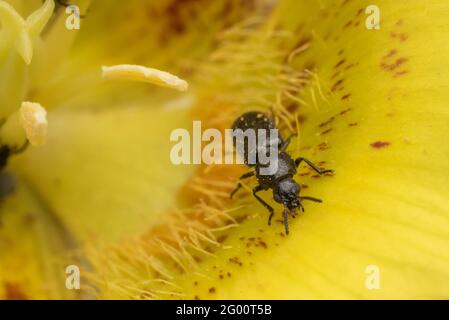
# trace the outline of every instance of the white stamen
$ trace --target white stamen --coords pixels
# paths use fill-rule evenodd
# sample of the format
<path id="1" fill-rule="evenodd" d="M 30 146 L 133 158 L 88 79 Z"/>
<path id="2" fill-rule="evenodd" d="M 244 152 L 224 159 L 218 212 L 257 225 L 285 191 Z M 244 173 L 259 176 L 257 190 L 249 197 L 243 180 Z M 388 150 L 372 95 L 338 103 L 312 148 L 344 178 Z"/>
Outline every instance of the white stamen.
<path id="1" fill-rule="evenodd" d="M 184 80 L 178 77 L 167 72 L 155 69 L 137 65 L 118 65 L 114 66 L 102 66 L 102 75 L 105 79 L 122 80 L 134 81 L 150 83 L 161 86 L 175 89 L 181 91 L 186 91 L 188 88 L 188 83 Z"/>
<path id="2" fill-rule="evenodd" d="M 41 105 L 37 103 L 27 102 L 23 102 L 20 111 L 20 120 L 21 124 L 25 131 L 27 138 L 32 146 L 39 146 L 45 144 L 47 135 L 47 130 L 48 124 L 46 114 L 47 116 L 47 112 Z"/>

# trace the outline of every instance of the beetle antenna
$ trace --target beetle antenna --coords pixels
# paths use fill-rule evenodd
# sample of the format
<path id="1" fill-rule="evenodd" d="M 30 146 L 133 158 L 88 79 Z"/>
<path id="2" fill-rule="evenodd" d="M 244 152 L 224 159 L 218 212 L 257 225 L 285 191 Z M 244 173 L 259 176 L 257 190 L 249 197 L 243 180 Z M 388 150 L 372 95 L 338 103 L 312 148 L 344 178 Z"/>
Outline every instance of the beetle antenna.
<path id="1" fill-rule="evenodd" d="M 307 200 L 319 203 L 322 203 L 322 200 L 317 198 L 305 196 L 304 197 L 300 197 L 300 200 Z"/>
<path id="2" fill-rule="evenodd" d="M 284 219 L 284 225 L 286 233 L 287 236 L 289 233 L 289 223 L 288 218 L 289 212 L 287 208 L 284 208 L 284 213 L 283 211 Z"/>

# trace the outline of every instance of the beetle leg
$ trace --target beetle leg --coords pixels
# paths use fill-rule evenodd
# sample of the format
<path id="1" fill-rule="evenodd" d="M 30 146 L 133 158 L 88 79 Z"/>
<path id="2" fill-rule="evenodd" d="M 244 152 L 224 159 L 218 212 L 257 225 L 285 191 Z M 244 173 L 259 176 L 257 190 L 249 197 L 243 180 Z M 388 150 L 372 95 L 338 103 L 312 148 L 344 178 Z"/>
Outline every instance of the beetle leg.
<path id="1" fill-rule="evenodd" d="M 270 107 L 270 116 L 271 120 L 275 123 L 276 128 L 277 126 L 277 120 L 275 112 L 273 107 Z"/>
<path id="2" fill-rule="evenodd" d="M 324 202 L 320 199 L 312 197 L 304 196 L 299 198 L 301 199 L 299 200 L 307 200 L 319 203 L 320 203 Z"/>
<path id="3" fill-rule="evenodd" d="M 307 159 L 300 157 L 295 160 L 296 167 L 298 168 L 301 162 L 303 161 L 307 163 L 311 168 L 319 174 L 321 175 L 327 173 L 331 173 L 335 171 L 331 170 L 322 170 L 319 168 L 317 166 Z"/>
<path id="4" fill-rule="evenodd" d="M 270 213 L 269 219 L 268 221 L 268 225 L 271 225 L 271 220 L 274 214 L 274 209 L 261 198 L 256 194 L 264 189 L 259 185 L 253 189 L 253 196 L 267 209 Z"/>
<path id="5" fill-rule="evenodd" d="M 291 134 L 281 145 L 281 151 L 285 151 L 287 147 L 288 147 L 290 143 L 292 138 L 297 136 L 296 132 L 295 134 Z"/>
<path id="6" fill-rule="evenodd" d="M 236 188 L 232 191 L 230 195 L 230 199 L 232 199 L 235 194 L 235 192 L 236 194 L 241 187 L 242 187 L 242 184 L 239 182 Z"/>
<path id="7" fill-rule="evenodd" d="M 290 234 L 289 233 L 289 225 L 288 216 L 288 212 L 287 208 L 284 207 L 283 215 L 284 217 L 284 224 L 286 235 Z"/>
<path id="8" fill-rule="evenodd" d="M 273 210 L 270 214 L 270 215 L 268 219 L 268 224 L 270 227 L 272 223 L 272 219 L 274 215 L 274 211 Z"/>
<path id="9" fill-rule="evenodd" d="M 254 171 L 250 172 L 249 172 L 242 175 L 239 179 L 240 180 L 246 179 L 251 177 L 255 175 Z M 241 182 L 239 182 L 236 188 L 231 192 L 230 196 L 231 200 L 235 194 L 242 186 Z"/>

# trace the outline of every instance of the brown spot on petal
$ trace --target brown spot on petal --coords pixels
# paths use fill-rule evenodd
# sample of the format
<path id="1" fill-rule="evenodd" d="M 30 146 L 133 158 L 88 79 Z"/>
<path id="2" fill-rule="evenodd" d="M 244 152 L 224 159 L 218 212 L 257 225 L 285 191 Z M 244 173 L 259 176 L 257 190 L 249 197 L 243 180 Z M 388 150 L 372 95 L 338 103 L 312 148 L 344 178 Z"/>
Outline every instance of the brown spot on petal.
<path id="1" fill-rule="evenodd" d="M 229 258 L 229 262 L 232 263 L 239 265 L 241 268 L 243 265 L 243 264 L 238 257 L 232 257 L 234 258 Z"/>
<path id="2" fill-rule="evenodd" d="M 326 126 L 333 122 L 335 119 L 335 117 L 333 116 L 326 121 L 320 124 L 319 127 L 321 128 Z"/>
<path id="3" fill-rule="evenodd" d="M 222 243 L 227 239 L 228 235 L 224 234 L 217 238 L 217 242 L 220 243 Z"/>
<path id="4" fill-rule="evenodd" d="M 331 89 L 332 92 L 335 92 L 340 86 L 344 81 L 344 79 L 339 79 L 341 80 L 336 81 L 333 85 Z"/>
<path id="5" fill-rule="evenodd" d="M 407 40 L 408 39 L 408 35 L 404 34 L 406 33 L 401 33 L 393 32 L 389 35 L 394 39 L 397 39 L 401 42 L 403 42 Z"/>
<path id="6" fill-rule="evenodd" d="M 330 149 L 330 147 L 328 143 L 324 142 L 322 144 L 321 142 L 318 146 L 318 149 L 321 151 L 328 150 L 326 149 Z"/>
<path id="7" fill-rule="evenodd" d="M 349 20 L 343 27 L 343 29 L 345 29 L 351 26 L 352 24 L 352 20 Z"/>
<path id="8" fill-rule="evenodd" d="M 345 67 L 345 70 L 348 70 L 354 67 L 354 66 L 358 65 L 358 63 L 356 64 L 352 63 Z"/>
<path id="9" fill-rule="evenodd" d="M 404 70 L 402 71 L 396 72 L 394 75 L 394 77 L 398 77 L 406 74 L 410 71 Z"/>
<path id="10" fill-rule="evenodd" d="M 352 110 L 352 108 L 348 108 L 346 109 L 341 111 L 339 114 L 342 116 L 346 114 Z"/>
<path id="11" fill-rule="evenodd" d="M 334 68 L 336 69 L 337 68 L 344 64 L 346 61 L 346 59 L 343 59 L 341 60 L 336 64 Z"/>
<path id="12" fill-rule="evenodd" d="M 336 78 L 340 73 L 340 71 L 336 71 L 331 77 L 330 79 L 332 80 Z"/>
<path id="13" fill-rule="evenodd" d="M 298 115 L 297 119 L 299 124 L 300 124 L 304 123 L 307 118 L 305 117 L 307 116 L 302 115 Z"/>
<path id="14" fill-rule="evenodd" d="M 343 7 L 351 1 L 349 0 L 345 0 L 341 3 L 340 7 Z"/>
<path id="15" fill-rule="evenodd" d="M 331 132 L 332 130 L 333 132 L 333 128 L 329 128 L 331 129 L 328 129 L 320 133 L 320 135 L 325 135 Z"/>
<path id="16" fill-rule="evenodd" d="M 400 66 L 408 61 L 408 59 L 403 57 L 402 58 L 398 58 L 395 62 L 390 64 L 382 62 L 381 65 L 382 68 L 387 71 L 392 71 L 396 69 Z"/>
<path id="17" fill-rule="evenodd" d="M 386 59 L 391 57 L 395 55 L 395 53 L 396 55 L 398 51 L 395 49 L 393 49 L 389 51 L 386 55 L 382 57 L 382 59 Z"/>
<path id="18" fill-rule="evenodd" d="M 260 240 L 259 243 L 259 244 L 262 248 L 267 249 L 268 246 L 267 245 L 265 241 Z"/>
<path id="19" fill-rule="evenodd" d="M 5 300 L 27 300 L 27 298 L 26 294 L 22 291 L 21 287 L 18 283 L 10 282 L 6 282 L 4 283 L 5 295 Z"/>
<path id="20" fill-rule="evenodd" d="M 351 94 L 349 93 L 341 97 L 341 100 L 346 100 L 350 98 L 351 96 Z"/>
<path id="21" fill-rule="evenodd" d="M 384 148 L 389 146 L 390 144 L 389 142 L 381 141 L 378 141 L 371 143 L 370 146 L 376 149 L 379 149 Z"/>

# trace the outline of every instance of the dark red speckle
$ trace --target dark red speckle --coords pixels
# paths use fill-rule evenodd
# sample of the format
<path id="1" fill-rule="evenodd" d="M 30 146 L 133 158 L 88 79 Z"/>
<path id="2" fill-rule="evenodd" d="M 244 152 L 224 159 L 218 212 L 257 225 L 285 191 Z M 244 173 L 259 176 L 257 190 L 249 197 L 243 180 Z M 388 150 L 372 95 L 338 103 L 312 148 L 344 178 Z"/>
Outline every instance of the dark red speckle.
<path id="1" fill-rule="evenodd" d="M 388 142 L 381 141 L 377 141 L 375 142 L 370 144 L 370 146 L 376 149 L 379 149 L 384 148 L 389 146 L 391 144 Z"/>
<path id="2" fill-rule="evenodd" d="M 342 95 L 341 100 L 346 100 L 350 98 L 351 96 L 351 94 L 347 94 L 343 96 Z"/>

